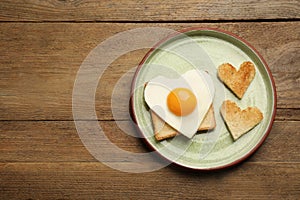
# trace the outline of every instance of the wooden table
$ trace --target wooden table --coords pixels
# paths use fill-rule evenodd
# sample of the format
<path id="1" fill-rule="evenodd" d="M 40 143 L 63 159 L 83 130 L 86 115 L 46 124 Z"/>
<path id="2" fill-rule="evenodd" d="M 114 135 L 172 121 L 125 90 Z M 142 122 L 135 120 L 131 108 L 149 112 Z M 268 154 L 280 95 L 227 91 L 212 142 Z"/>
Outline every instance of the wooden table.
<path id="1" fill-rule="evenodd" d="M 0 199 L 180 199 L 300 199 L 300 73 L 299 69 L 300 59 L 300 1 L 296 0 L 245 1 L 237 0 L 204 0 L 196 1 L 192 0 L 182 1 L 167 0 L 163 2 L 143 0 L 139 1 L 127 0 L 122 1 L 108 0 L 97 1 L 93 0 L 86 1 L 52 0 L 45 1 L 33 0 L 0 0 L 0 7 L 0 130 Z M 112 169 L 92 157 L 83 145 L 76 131 L 72 114 L 72 91 L 77 71 L 89 52 L 106 39 L 122 31 L 148 26 L 170 28 L 176 30 L 191 27 L 205 27 L 218 28 L 232 32 L 249 41 L 262 55 L 269 65 L 275 79 L 278 94 L 277 115 L 270 135 L 258 151 L 245 162 L 229 169 L 207 173 L 184 170 L 171 166 L 152 172 L 140 174 L 127 173 Z M 140 139 L 125 135 L 116 125 L 117 120 L 134 133 L 127 114 L 128 108 L 125 104 L 119 108 L 121 118 L 116 119 L 112 117 L 110 100 L 114 86 L 123 74 L 137 65 L 148 49 L 141 49 L 122 56 L 112 63 L 100 80 L 96 95 L 96 108 L 99 122 L 112 142 L 125 150 L 135 152 L 149 152 Z M 123 93 L 127 96 L 132 76 L 127 79 Z"/>

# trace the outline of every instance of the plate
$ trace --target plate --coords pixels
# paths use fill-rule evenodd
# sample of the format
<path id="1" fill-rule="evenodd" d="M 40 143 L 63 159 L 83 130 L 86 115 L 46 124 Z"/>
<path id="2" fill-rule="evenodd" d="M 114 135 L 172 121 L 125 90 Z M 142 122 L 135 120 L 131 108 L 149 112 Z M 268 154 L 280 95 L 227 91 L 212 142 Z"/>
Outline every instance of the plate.
<path id="1" fill-rule="evenodd" d="M 274 81 L 270 71 L 265 61 L 253 47 L 246 41 L 231 33 L 222 30 L 202 28 L 192 28 L 183 30 L 164 39 L 153 47 L 145 56 L 138 67 L 132 82 L 132 93 L 130 105 L 132 117 L 138 127 L 144 142 L 153 150 L 169 161 L 176 164 L 187 168 L 199 170 L 212 170 L 224 168 L 234 165 L 244 160 L 252 154 L 260 147 L 267 137 L 271 129 L 274 120 L 276 109 L 276 93 Z M 197 133 L 191 140 L 181 135 L 176 136 L 175 138 L 162 141 L 155 141 L 149 109 L 144 101 L 143 94 L 145 83 L 155 77 L 160 75 L 170 78 L 175 78 L 187 71 L 195 68 L 207 71 L 213 79 L 215 85 L 216 91 L 213 103 L 217 126 L 214 130 L 202 133 Z M 243 109 L 249 106 L 256 106 L 261 110 L 264 116 L 263 121 L 236 141 L 233 140 L 220 114 L 220 108 L 221 104 L 226 98 L 236 102 Z M 256 72 L 255 77 L 241 100 L 235 97 L 221 82 L 217 76 L 217 69 L 220 64 L 229 62 L 238 69 L 243 61 L 250 61 L 255 64 Z"/>

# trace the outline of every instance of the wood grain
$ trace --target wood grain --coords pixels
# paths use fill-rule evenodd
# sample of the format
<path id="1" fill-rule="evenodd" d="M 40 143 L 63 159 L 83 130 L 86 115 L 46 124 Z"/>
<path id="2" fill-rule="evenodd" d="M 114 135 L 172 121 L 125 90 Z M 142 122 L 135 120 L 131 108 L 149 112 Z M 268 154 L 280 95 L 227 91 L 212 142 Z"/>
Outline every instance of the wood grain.
<path id="1" fill-rule="evenodd" d="M 135 28 L 148 27 L 150 24 L 114 23 L 40 23 L 2 23 L 0 29 L 0 120 L 72 120 L 72 91 L 77 71 L 83 61 L 90 51 L 104 40 L 117 33 Z M 249 41 L 259 51 L 269 64 L 275 80 L 278 94 L 278 106 L 280 115 L 276 120 L 283 120 L 288 119 L 299 120 L 300 90 L 299 86 L 300 73 L 298 68 L 300 47 L 299 33 L 300 22 L 273 23 L 239 23 L 203 24 L 199 23 L 185 24 L 155 24 L 155 26 L 178 30 L 189 27 L 211 27 L 223 29 L 232 32 Z M 123 55 L 113 62 L 103 75 L 99 83 L 96 95 L 96 107 L 98 118 L 102 120 L 109 120 L 113 119 L 111 104 L 112 93 L 119 99 L 114 119 L 119 120 L 128 120 L 128 102 L 130 85 L 134 69 L 148 50 L 142 49 Z M 125 73 L 124 83 L 118 92 L 113 93 L 114 86 Z M 288 110 L 292 110 L 292 115 Z"/>
<path id="2" fill-rule="evenodd" d="M 0 166 L 0 199 L 234 199 L 299 199 L 300 195 L 300 130 L 300 73 L 299 69 L 300 53 L 300 0 L 254 0 L 250 1 L 236 0 L 192 0 L 180 1 L 168 0 L 164 1 L 148 0 L 49 0 L 45 1 L 37 0 L 1 0 L 0 5 Z M 145 27 L 158 27 L 179 30 L 190 27 L 209 27 L 227 30 L 245 39 L 255 47 L 267 61 L 275 79 L 278 96 L 277 113 L 275 122 L 269 136 L 256 153 L 244 162 L 232 168 L 208 173 L 184 170 L 173 165 L 148 173 L 127 173 L 112 169 L 95 159 L 88 151 L 81 141 L 76 129 L 72 113 L 72 91 L 77 72 L 82 62 L 93 49 L 102 42 L 123 31 Z M 92 121 L 92 116 L 88 115 L 78 121 L 91 131 L 91 123 L 99 123 L 109 140 L 121 149 L 135 153 L 144 153 L 149 151 L 139 138 L 128 113 L 128 102 L 131 81 L 135 68 L 149 49 L 143 48 L 123 55 L 110 64 L 98 84 L 95 99 L 95 107 L 99 121 Z M 102 145 L 101 149 L 112 155 L 104 161 L 122 166 L 132 166 L 127 158 L 120 161 L 113 160 L 119 155 L 111 154 L 111 147 Z M 155 43 L 152 38 L 161 39 L 165 34 L 149 32 L 140 38 Z M 154 156 L 151 165 L 160 161 Z M 120 47 L 120 43 L 113 45 L 117 51 Z M 135 41 L 139 38 L 129 38 L 125 41 Z M 99 64 L 104 63 L 111 57 L 106 57 Z M 149 166 L 142 162 L 142 166 Z M 117 90 L 116 83 L 120 86 Z"/>
<path id="3" fill-rule="evenodd" d="M 299 121 L 300 119 L 300 109 L 277 109 L 276 112 L 275 120 L 282 121 Z"/>
<path id="4" fill-rule="evenodd" d="M 216 20 L 238 20 L 273 19 L 287 19 L 300 18 L 300 3 L 296 0 L 277 0 L 263 1 L 255 0 L 251 1 L 235 0 L 223 0 L 225 1 L 210 0 L 192 1 L 194 0 L 181 1 L 165 0 L 167 1 L 138 0 L 140 1 L 128 0 L 119 1 L 115 0 L 104 0 L 100 1 L 92 0 L 85 1 L 81 0 L 50 0 L 46 1 L 30 0 L 25 1 L 19 0 L 14 1 L 2 0 L 0 6 L 0 20 L 5 21 L 95 21 L 159 21 Z"/>
<path id="5" fill-rule="evenodd" d="M 0 168 L 1 180 L 0 185 L 1 191 L 0 195 L 1 199 L 19 198 L 24 199 L 88 199 L 92 197 L 102 199 L 179 199 L 258 199 L 298 199 L 300 193 L 299 189 L 300 185 L 299 181 L 300 175 L 300 163 L 254 163 L 248 162 L 229 170 L 210 173 L 202 173 L 183 171 L 169 167 L 153 172 L 142 174 L 132 174 L 113 170 L 100 163 L 87 163 L 76 162 L 72 163 L 10 163 L 0 164 Z"/>
<path id="6" fill-rule="evenodd" d="M 89 153 L 83 145 L 76 131 L 74 122 L 70 121 L 59 121 L 55 122 L 33 121 L 34 122 L 27 121 L 21 122 L 10 121 L 6 122 L 0 122 L 0 162 L 91 162 L 96 161 Z M 299 146 L 300 140 L 300 123 L 296 122 L 288 121 L 286 122 L 275 122 L 271 132 L 264 144 L 251 158 L 250 162 L 300 162 Z M 100 124 L 104 132 L 111 142 L 120 148 L 130 152 L 139 153 L 150 152 L 138 137 L 137 139 L 138 134 L 135 129 L 133 123 L 126 121 L 102 121 Z M 92 122 L 86 121 L 83 126 L 90 127 Z"/>

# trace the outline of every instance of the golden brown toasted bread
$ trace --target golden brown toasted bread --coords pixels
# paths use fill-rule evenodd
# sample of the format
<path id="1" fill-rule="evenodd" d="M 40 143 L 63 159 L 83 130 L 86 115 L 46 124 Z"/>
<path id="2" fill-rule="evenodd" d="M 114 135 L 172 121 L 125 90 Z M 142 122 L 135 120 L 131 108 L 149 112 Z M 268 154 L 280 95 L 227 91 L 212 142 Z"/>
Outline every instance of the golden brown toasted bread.
<path id="1" fill-rule="evenodd" d="M 244 134 L 250 130 L 263 120 L 263 115 L 259 109 L 255 107 L 249 107 L 244 110 L 242 110 L 238 107 L 236 103 L 229 100 L 225 100 L 227 101 L 224 101 L 221 107 L 221 112 L 222 116 L 225 121 L 234 140 L 236 140 Z"/>
<path id="2" fill-rule="evenodd" d="M 173 137 L 177 135 L 179 133 L 174 129 L 170 126 L 170 125 L 166 123 L 151 110 L 150 110 L 155 137 L 158 141 Z M 209 130 L 215 128 L 216 124 L 215 119 L 213 106 L 212 104 L 198 129 L 198 131 L 202 131 Z"/>
<path id="3" fill-rule="evenodd" d="M 227 63 L 220 65 L 218 69 L 218 75 L 221 81 L 225 82 L 224 83 L 237 97 L 241 99 L 249 86 L 255 75 L 255 69 L 254 64 L 248 61 L 242 63 L 239 70 L 237 71 L 231 64 Z"/>

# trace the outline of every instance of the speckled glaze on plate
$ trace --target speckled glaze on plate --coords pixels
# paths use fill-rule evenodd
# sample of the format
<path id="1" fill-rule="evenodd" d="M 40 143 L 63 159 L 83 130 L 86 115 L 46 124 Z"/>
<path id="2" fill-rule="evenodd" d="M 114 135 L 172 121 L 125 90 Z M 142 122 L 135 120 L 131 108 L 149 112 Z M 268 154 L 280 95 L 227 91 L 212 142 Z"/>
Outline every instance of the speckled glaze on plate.
<path id="1" fill-rule="evenodd" d="M 270 132 L 274 120 L 276 109 L 276 94 L 275 85 L 270 71 L 266 63 L 254 48 L 250 44 L 238 37 L 232 34 L 221 30 L 201 28 L 193 28 L 180 31 L 188 37 L 182 37 L 181 34 L 169 36 L 154 47 L 145 55 L 138 68 L 132 82 L 132 94 L 130 106 L 132 116 L 139 129 L 144 141 L 151 149 L 156 151 L 163 157 L 176 164 L 187 168 L 201 170 L 211 170 L 225 168 L 236 164 L 244 160 L 256 151 L 262 144 Z M 160 75 L 170 77 L 163 69 L 159 70 L 155 67 L 151 67 L 151 64 L 172 67 L 176 73 L 181 74 L 193 68 L 190 63 L 180 56 L 176 56 L 168 51 L 175 48 L 179 49 L 184 46 L 192 45 L 190 41 L 197 43 L 207 54 L 212 62 L 209 67 L 213 68 L 210 74 L 215 83 L 222 92 L 216 91 L 214 102 L 214 110 L 216 119 L 217 127 L 213 130 L 206 133 L 197 133 L 191 140 L 187 140 L 184 136 L 177 136 L 173 139 L 164 140 L 160 142 L 155 140 L 149 111 L 143 97 L 143 85 L 152 78 Z M 256 106 L 262 111 L 264 118 L 262 122 L 246 134 L 236 141 L 233 140 L 219 112 L 221 103 L 226 99 L 234 100 L 242 108 L 249 106 Z M 256 73 L 255 77 L 241 101 L 237 98 L 218 80 L 216 72 L 217 67 L 223 63 L 228 62 L 239 68 L 240 64 L 245 61 L 250 61 L 254 63 L 256 69 Z M 199 69 L 208 70 L 200 66 Z M 181 151 L 183 147 L 186 151 Z"/>

